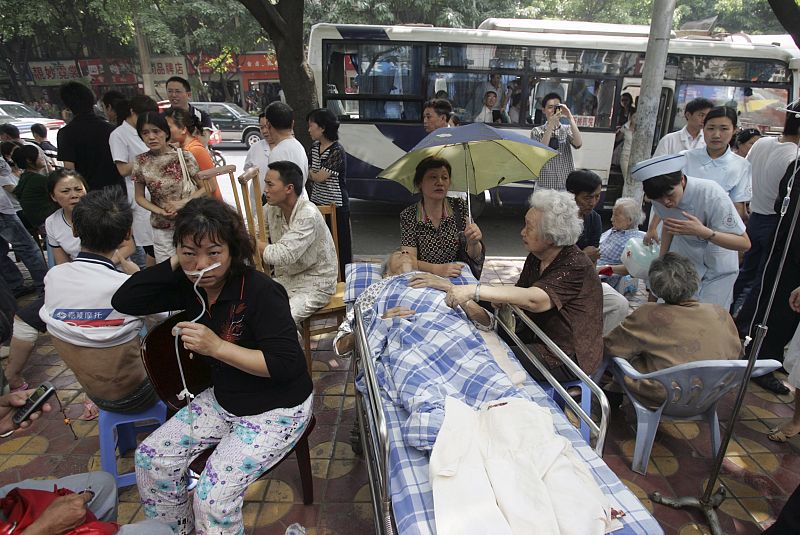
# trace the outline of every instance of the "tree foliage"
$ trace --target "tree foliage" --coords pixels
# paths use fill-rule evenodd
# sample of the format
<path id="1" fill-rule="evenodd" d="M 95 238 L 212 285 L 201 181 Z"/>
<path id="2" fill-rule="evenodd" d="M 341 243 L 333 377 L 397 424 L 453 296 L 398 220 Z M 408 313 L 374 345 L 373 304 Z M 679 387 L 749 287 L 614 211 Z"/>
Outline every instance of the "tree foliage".
<path id="1" fill-rule="evenodd" d="M 310 111 L 319 106 L 316 93 L 313 73 L 306 60 L 303 34 L 304 14 L 304 2 L 293 0 L 239 0 L 247 9 L 266 32 L 273 43 L 278 61 L 279 76 L 288 103 L 295 111 L 295 136 L 306 146 L 310 146 L 310 137 L 307 130 L 306 117 Z"/>
<path id="2" fill-rule="evenodd" d="M 238 68 L 238 55 L 246 51 L 271 48 L 269 41 L 259 25 L 240 3 L 223 0 L 158 0 L 154 2 L 142 1 L 141 8 L 136 15 L 136 20 L 147 37 L 153 52 L 158 53 L 185 56 L 198 73 L 202 64 L 206 64 L 224 82 L 229 76 L 229 67 Z M 227 85 L 223 83 L 223 89 L 228 100 Z M 198 97 L 205 98 L 202 86 Z"/>
<path id="3" fill-rule="evenodd" d="M 429 24 L 442 27 L 475 27 L 486 18 L 495 17 L 512 17 L 516 15 L 520 2 L 513 0 L 451 0 L 447 1 L 435 0 L 339 0 L 332 2 L 325 0 L 306 0 L 306 18 L 310 23 L 325 22 L 373 24 Z"/>

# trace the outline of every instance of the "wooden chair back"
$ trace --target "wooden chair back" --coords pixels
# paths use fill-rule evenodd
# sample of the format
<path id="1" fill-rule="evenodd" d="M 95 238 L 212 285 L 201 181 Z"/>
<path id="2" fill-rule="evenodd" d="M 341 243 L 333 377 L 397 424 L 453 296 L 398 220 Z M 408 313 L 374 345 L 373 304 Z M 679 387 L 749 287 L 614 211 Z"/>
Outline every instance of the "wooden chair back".
<path id="1" fill-rule="evenodd" d="M 240 211 L 244 218 L 248 229 L 254 240 L 259 239 L 266 242 L 268 238 L 264 216 L 264 212 L 261 203 L 262 193 L 258 168 L 252 167 L 239 176 L 238 180 L 240 184 L 242 196 L 241 200 L 244 210 L 244 214 Z M 258 270 L 263 272 L 268 271 L 268 266 L 265 266 L 261 257 L 256 250 L 254 264 Z M 252 185 L 254 194 L 251 198 L 249 186 Z M 232 184 L 236 192 L 235 184 Z M 256 220 L 258 224 L 256 227 Z"/>

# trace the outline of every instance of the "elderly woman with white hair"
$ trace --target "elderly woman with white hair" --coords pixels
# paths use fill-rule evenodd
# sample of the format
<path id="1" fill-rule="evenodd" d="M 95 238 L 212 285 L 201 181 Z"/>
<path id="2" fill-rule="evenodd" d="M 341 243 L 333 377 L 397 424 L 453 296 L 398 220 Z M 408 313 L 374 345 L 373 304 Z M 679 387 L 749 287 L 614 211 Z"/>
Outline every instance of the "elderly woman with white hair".
<path id="1" fill-rule="evenodd" d="M 493 303 L 519 305 L 539 325 L 550 338 L 588 374 L 593 373 L 602 360 L 603 346 L 599 343 L 603 329 L 603 292 L 592 261 L 575 245 L 582 230 L 582 222 L 578 217 L 578 209 L 572 194 L 551 190 L 538 190 L 530 197 L 530 205 L 521 234 L 523 242 L 529 253 L 516 286 L 496 286 L 485 284 L 450 286 L 445 302 L 453 308 L 473 300 L 477 302 L 482 299 Z M 540 340 L 533 340 L 532 333 L 525 331 L 531 335 L 530 347 L 541 356 L 557 380 L 563 382 L 576 379 Z M 536 379 L 543 379 L 535 369 L 528 369 Z"/>
<path id="2" fill-rule="evenodd" d="M 611 287 L 616 287 L 621 277 L 628 274 L 626 267 L 621 262 L 621 257 L 627 242 L 631 239 L 643 239 L 645 233 L 636 228 L 644 219 L 644 215 L 641 210 L 640 205 L 634 198 L 622 197 L 616 200 L 612 213 L 611 220 L 612 227 L 601 235 L 599 249 L 600 254 L 597 265 L 598 272 L 611 268 L 614 274 L 608 277 L 606 281 Z"/>

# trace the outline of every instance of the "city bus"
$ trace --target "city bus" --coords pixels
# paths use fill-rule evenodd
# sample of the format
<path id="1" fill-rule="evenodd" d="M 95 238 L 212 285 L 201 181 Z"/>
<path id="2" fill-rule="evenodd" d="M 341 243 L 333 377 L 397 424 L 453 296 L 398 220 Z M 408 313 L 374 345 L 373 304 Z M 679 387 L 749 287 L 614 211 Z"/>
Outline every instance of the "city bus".
<path id="1" fill-rule="evenodd" d="M 395 182 L 376 178 L 379 172 L 408 151 L 425 135 L 421 122 L 423 103 L 438 94 L 450 99 L 460 123 L 470 122 L 479 111 L 490 79 L 500 77 L 505 123 L 498 126 L 513 129 L 525 135 L 542 121 L 541 97 L 552 91 L 560 92 L 582 131 L 583 147 L 573 152 L 576 168 L 592 169 L 604 179 L 604 209 L 609 209 L 622 190 L 622 177 L 617 166 L 612 165 L 616 131 L 620 126 L 620 97 L 627 92 L 635 100 L 639 93 L 649 31 L 648 27 L 563 21 L 488 19 L 477 29 L 459 29 L 414 25 L 391 26 L 316 24 L 311 30 L 308 57 L 316 80 L 319 102 L 341 118 L 340 139 L 348 154 L 348 188 L 354 198 L 408 203 L 412 194 Z M 778 110 L 798 94 L 797 58 L 786 48 L 769 43 L 675 37 L 671 39 L 657 120 L 654 147 L 659 138 L 686 125 L 683 111 L 687 102 L 697 97 L 707 97 L 716 104 L 737 107 L 741 125 L 776 134 L 781 130 L 784 114 Z M 478 211 L 486 204 L 523 204 L 533 189 L 530 181 L 499 187 L 473 198 Z"/>

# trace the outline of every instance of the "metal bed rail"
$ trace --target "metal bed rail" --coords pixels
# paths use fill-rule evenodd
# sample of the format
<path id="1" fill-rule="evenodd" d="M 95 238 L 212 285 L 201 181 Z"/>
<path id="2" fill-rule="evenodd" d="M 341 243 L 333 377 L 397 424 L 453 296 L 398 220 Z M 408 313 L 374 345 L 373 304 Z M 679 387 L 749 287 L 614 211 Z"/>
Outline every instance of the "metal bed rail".
<path id="1" fill-rule="evenodd" d="M 590 430 L 597 438 L 594 450 L 601 458 L 606 437 L 610 407 L 607 397 L 600 387 L 570 358 L 516 305 L 509 305 L 510 310 L 514 316 L 518 318 L 538 337 L 563 364 L 583 382 L 587 385 L 591 392 L 599 400 L 601 411 L 601 420 L 599 425 L 592 420 L 591 415 L 586 413 L 559 382 L 553 376 L 545 364 L 520 339 L 511 327 L 501 319 L 501 314 L 497 315 L 497 322 L 520 349 L 525 356 L 536 368 L 578 417 L 587 424 Z"/>
<path id="2" fill-rule="evenodd" d="M 363 372 L 364 383 L 368 393 L 367 397 L 356 394 L 356 405 L 362 446 L 366 461 L 374 511 L 374 515 L 377 532 L 386 535 L 394 535 L 395 531 L 392 517 L 391 498 L 389 487 L 389 443 L 386 419 L 381 401 L 381 394 L 376 375 L 372 355 L 364 331 L 364 320 L 359 307 L 354 307 L 355 326 L 354 330 L 355 348 L 352 367 L 356 378 L 359 367 Z"/>

